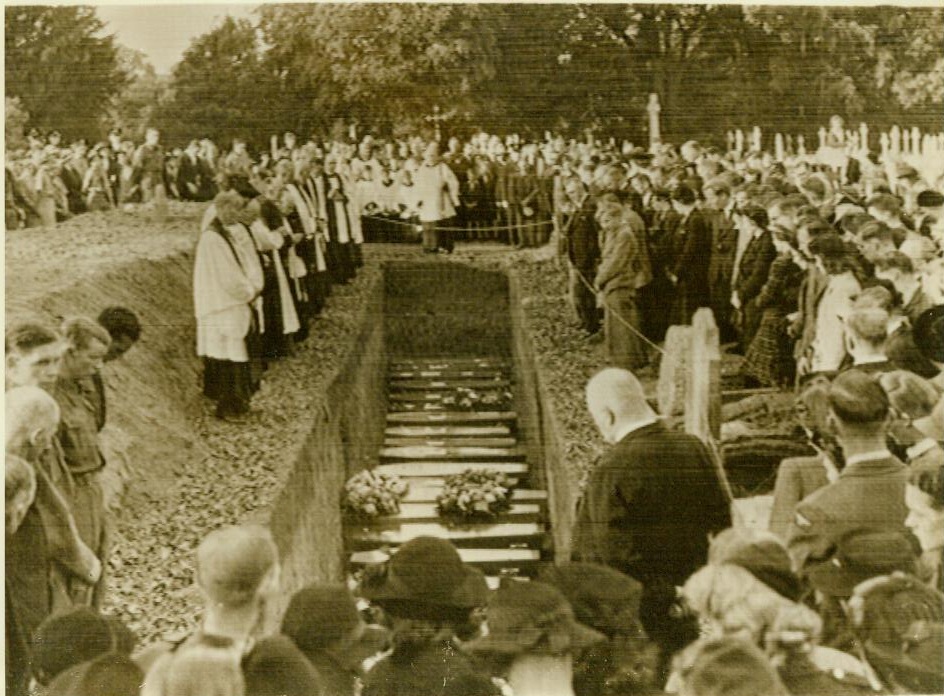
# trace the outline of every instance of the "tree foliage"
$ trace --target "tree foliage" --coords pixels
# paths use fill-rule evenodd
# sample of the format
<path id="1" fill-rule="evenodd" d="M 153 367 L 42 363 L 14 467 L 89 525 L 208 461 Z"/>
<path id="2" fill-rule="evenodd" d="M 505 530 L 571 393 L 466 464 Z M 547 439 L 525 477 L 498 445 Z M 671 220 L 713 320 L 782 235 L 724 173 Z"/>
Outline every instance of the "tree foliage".
<path id="1" fill-rule="evenodd" d="M 24 147 L 27 142 L 25 131 L 26 125 L 29 120 L 29 115 L 23 108 L 19 98 L 13 97 L 5 97 L 5 146 L 7 150 L 15 150 Z"/>
<path id="2" fill-rule="evenodd" d="M 277 82 L 277 94 L 297 104 L 299 100 L 318 112 L 317 124 L 323 128 L 340 115 L 352 121 L 381 125 L 404 120 L 421 121 L 435 103 L 470 115 L 475 105 L 471 97 L 477 85 L 492 77 L 491 34 L 486 18 L 489 13 L 475 5 L 398 4 L 355 4 L 267 5 L 260 8 L 260 27 L 268 46 L 267 63 Z"/>
<path id="3" fill-rule="evenodd" d="M 121 129 L 123 136 L 137 141 L 143 139 L 146 128 L 155 121 L 156 113 L 162 104 L 166 102 L 169 85 L 169 78 L 158 75 L 143 52 L 119 45 L 118 57 L 121 68 L 130 79 L 121 92 L 114 97 L 113 102 L 108 111 L 107 119 L 110 126 Z"/>
<path id="4" fill-rule="evenodd" d="M 124 86 L 127 80 L 118 63 L 118 49 L 113 37 L 101 34 L 105 28 L 90 6 L 12 6 L 5 11 L 5 67 L 6 95 L 18 97 L 30 115 L 29 125 L 42 129 L 58 129 L 66 137 L 91 137 L 101 130 L 100 120 L 111 100 Z"/>
<path id="5" fill-rule="evenodd" d="M 179 143 L 195 137 L 207 136 L 221 140 L 234 137 L 250 138 L 270 127 L 271 123 L 267 117 L 265 94 L 267 78 L 263 68 L 262 51 L 254 26 L 247 20 L 227 17 L 219 26 L 194 40 L 173 72 L 170 94 L 159 109 L 158 120 L 168 140 Z"/>
<path id="6" fill-rule="evenodd" d="M 763 129 L 812 134 L 833 113 L 883 129 L 892 123 L 939 128 L 944 99 L 944 10 L 937 8 L 619 4 L 447 4 L 262 4 L 254 21 L 228 19 L 193 42 L 168 80 L 159 77 L 139 52 L 119 48 L 90 7 L 13 6 L 5 15 L 7 95 L 18 97 L 32 127 L 61 130 L 66 137 L 97 137 L 104 119 L 136 137 L 153 121 L 177 144 L 198 134 L 226 139 L 237 135 L 262 143 L 271 132 L 289 130 L 305 135 L 351 125 L 387 132 L 426 126 L 434 105 L 451 116 L 446 129 L 540 132 L 561 127 L 575 133 L 590 128 L 639 141 L 645 138 L 648 94 L 660 96 L 662 131 L 668 139 L 716 139 L 727 129 L 760 125 Z"/>

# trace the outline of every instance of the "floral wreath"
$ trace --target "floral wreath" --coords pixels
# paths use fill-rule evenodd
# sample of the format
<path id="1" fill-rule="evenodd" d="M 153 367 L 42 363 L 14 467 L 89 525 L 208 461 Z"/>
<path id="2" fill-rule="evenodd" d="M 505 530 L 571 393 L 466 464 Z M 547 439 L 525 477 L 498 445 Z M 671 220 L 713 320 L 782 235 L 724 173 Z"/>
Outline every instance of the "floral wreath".
<path id="1" fill-rule="evenodd" d="M 504 473 L 488 469 L 468 469 L 463 472 L 446 477 L 442 492 L 437 497 L 437 508 L 441 516 L 465 521 L 470 520 L 491 520 L 511 508 L 510 500 L 513 481 Z"/>
<path id="2" fill-rule="evenodd" d="M 341 509 L 348 515 L 359 518 L 373 518 L 381 516 L 398 514 L 400 510 L 400 503 L 409 490 L 409 486 L 398 475 L 375 470 L 365 470 L 349 478 L 345 485 Z"/>

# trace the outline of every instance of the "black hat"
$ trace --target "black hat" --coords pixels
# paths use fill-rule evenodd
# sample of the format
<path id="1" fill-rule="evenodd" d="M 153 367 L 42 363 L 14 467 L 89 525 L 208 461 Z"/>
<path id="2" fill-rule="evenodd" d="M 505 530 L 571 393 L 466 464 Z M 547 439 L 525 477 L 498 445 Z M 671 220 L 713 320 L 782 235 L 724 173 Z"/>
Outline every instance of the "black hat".
<path id="1" fill-rule="evenodd" d="M 246 685 L 246 693 L 256 696 L 305 696 L 322 693 L 322 684 L 318 673 L 300 650 L 285 636 L 278 635 L 265 638 L 256 643 L 253 649 L 242 661 L 242 669 Z"/>
<path id="2" fill-rule="evenodd" d="M 513 655 L 528 653 L 559 655 L 568 653 L 575 654 L 587 647 L 605 640 L 604 635 L 578 622 L 568 601 L 556 587 L 540 582 L 513 581 L 497 590 L 488 606 L 487 617 L 488 634 L 466 643 L 466 648 L 475 653 L 487 653 Z"/>
<path id="3" fill-rule="evenodd" d="M 592 563 L 568 563 L 559 566 L 551 565 L 541 570 L 538 579 L 559 589 L 570 603 L 578 621 L 608 635 L 633 633 L 639 626 L 639 610 L 642 592 L 642 583 L 610 567 Z"/>
<path id="4" fill-rule="evenodd" d="M 383 573 L 371 577 L 361 585 L 360 591 L 364 597 L 379 604 L 390 613 L 407 618 L 428 618 L 440 615 L 452 615 L 457 611 L 469 611 L 482 605 L 481 574 L 464 564 L 456 548 L 447 540 L 434 537 L 422 536 L 413 539 L 402 545 L 385 567 Z"/>
<path id="5" fill-rule="evenodd" d="M 138 696 L 144 676 L 139 666 L 128 656 L 115 653 L 109 653 L 70 668 L 58 675 L 50 684 L 45 693 L 49 696 L 101 696 L 105 694 L 109 696 Z"/>
<path id="6" fill-rule="evenodd" d="M 282 620 L 282 633 L 292 639 L 298 648 L 309 656 L 345 638 L 350 639 L 349 652 L 361 654 L 365 657 L 384 651 L 389 643 L 389 633 L 380 626 L 369 626 L 364 623 L 353 595 L 344 584 L 331 585 L 314 585 L 304 588 L 293 595 Z"/>
<path id="7" fill-rule="evenodd" d="M 918 194 L 916 201 L 918 207 L 927 208 L 934 208 L 944 206 L 944 194 L 938 191 L 932 190 L 925 190 Z"/>
<path id="8" fill-rule="evenodd" d="M 857 585 L 874 577 L 888 575 L 896 571 L 913 574 L 916 568 L 916 560 L 920 554 L 920 542 L 907 530 L 900 531 L 857 529 L 846 533 L 836 543 L 829 558 L 808 570 L 809 583 L 817 590 L 828 596 L 841 597 L 850 597 Z"/>
<path id="9" fill-rule="evenodd" d="M 51 616 L 44 620 L 36 630 L 33 642 L 33 666 L 36 678 L 42 683 L 46 683 L 67 669 L 113 650 L 115 646 L 115 639 L 109 622 L 94 610 L 88 607 L 79 607 Z"/>
<path id="10" fill-rule="evenodd" d="M 793 601 L 798 601 L 803 593 L 803 588 L 798 577 L 792 572 L 789 554 L 783 546 L 773 541 L 756 541 L 745 545 L 735 551 L 725 562 L 742 567 L 747 570 L 756 578 L 781 595 Z"/>
<path id="11" fill-rule="evenodd" d="M 944 305 L 937 305 L 922 312 L 915 321 L 913 331 L 915 345 L 923 355 L 931 361 L 940 363 L 944 362 Z"/>
<path id="12" fill-rule="evenodd" d="M 776 670 L 762 650 L 751 642 L 736 638 L 722 638 L 698 641 L 690 645 L 683 653 L 680 662 L 690 661 L 690 665 L 683 666 L 681 673 L 686 692 L 703 696 L 753 696 L 761 693 L 767 696 L 786 696 L 789 692 L 780 679 Z"/>

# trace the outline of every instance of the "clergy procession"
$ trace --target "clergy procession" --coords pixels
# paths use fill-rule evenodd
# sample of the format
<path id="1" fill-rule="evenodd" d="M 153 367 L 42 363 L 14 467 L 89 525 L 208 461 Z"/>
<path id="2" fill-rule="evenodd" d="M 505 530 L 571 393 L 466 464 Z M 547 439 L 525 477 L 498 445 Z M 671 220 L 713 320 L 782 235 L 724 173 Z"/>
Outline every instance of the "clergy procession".
<path id="1" fill-rule="evenodd" d="M 663 120 L 676 103 L 648 90 L 634 98 L 634 139 L 617 119 L 585 129 L 552 117 L 525 128 L 446 116 L 424 102 L 409 126 L 345 114 L 344 127 L 247 134 L 220 102 L 211 137 L 197 127 L 184 139 L 151 120 L 125 132 L 117 117 L 73 139 L 20 122 L 21 142 L 6 152 L 6 242 L 55 240 L 87 221 L 108 234 L 65 264 L 134 243 L 120 226 L 146 219 L 153 235 L 130 275 L 145 275 L 165 232 L 186 221 L 188 249 L 164 252 L 186 266 L 181 328 L 149 320 L 151 286 L 118 292 L 111 266 L 92 279 L 116 299 L 91 311 L 90 295 L 75 294 L 75 311 L 59 316 L 70 285 L 50 300 L 8 285 L 16 317 L 5 326 L 5 689 L 12 696 L 791 696 L 944 694 L 944 133 L 830 118 L 805 136 L 748 124 L 694 136 Z M 110 456 L 106 433 L 133 382 L 178 381 L 193 399 L 205 441 L 185 441 L 209 467 L 264 478 L 263 455 L 283 434 L 273 422 L 313 423 L 275 496 L 236 519 L 221 514 L 230 490 L 206 478 L 195 544 L 165 545 L 148 560 L 114 550 L 158 531 L 119 534 L 108 474 L 129 479 L 131 506 L 156 506 L 157 494 L 133 485 L 141 472 Z M 514 326 L 488 356 L 373 353 L 393 323 L 359 294 L 370 281 L 397 297 L 388 266 L 399 263 L 416 274 L 455 274 L 479 264 L 502 277 Z M 787 443 L 760 487 L 743 486 L 722 440 L 784 428 L 792 426 Z M 470 305 L 409 308 L 410 327 L 462 321 L 491 341 Z M 173 465 L 165 479 L 155 456 L 147 485 L 169 488 L 186 478 L 183 436 L 159 450 Z M 188 601 L 192 614 L 173 622 L 126 606 L 129 588 L 159 605 Z M 264 395 L 324 367 L 317 403 Z M 325 349 L 352 306 L 360 314 L 333 364 Z M 153 370 L 152 352 L 194 364 L 171 377 Z M 663 406 L 674 380 L 685 382 L 682 413 Z M 137 574 L 145 562 L 167 567 L 165 576 L 145 586 Z M 711 337 L 715 355 L 697 364 L 699 326 Z M 593 429 L 576 437 L 561 402 Z M 715 433 L 687 408 L 702 397 Z M 760 472 L 767 464 L 753 450 L 739 466 Z M 344 56 L 322 35 L 324 54 L 343 68 Z M 350 365 L 384 363 L 368 378 Z M 186 335 L 185 359 L 168 344 Z M 538 312 L 565 320 L 539 327 Z"/>

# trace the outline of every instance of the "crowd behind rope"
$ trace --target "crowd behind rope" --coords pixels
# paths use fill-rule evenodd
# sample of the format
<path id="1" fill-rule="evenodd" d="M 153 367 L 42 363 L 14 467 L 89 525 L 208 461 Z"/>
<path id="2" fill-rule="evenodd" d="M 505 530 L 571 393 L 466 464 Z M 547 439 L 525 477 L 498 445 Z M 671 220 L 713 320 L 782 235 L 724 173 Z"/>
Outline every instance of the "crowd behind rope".
<path id="1" fill-rule="evenodd" d="M 222 419 L 243 419 L 265 363 L 291 353 L 337 286 L 356 277 L 364 239 L 406 233 L 428 252 L 452 252 L 454 235 L 500 234 L 505 242 L 540 245 L 550 230 L 567 269 L 574 315 L 591 337 L 602 329 L 609 366 L 587 384 L 587 405 L 610 449 L 589 476 L 577 514 L 572 563 L 546 568 L 530 583 L 508 578 L 497 591 L 444 540 L 421 536 L 346 585 L 312 585 L 293 595 L 276 629 L 262 623 L 279 585 L 279 554 L 268 530 L 250 525 L 217 529 L 201 542 L 193 562 L 203 606 L 197 631 L 145 647 L 101 608 L 109 538 L 99 476 L 105 464 L 97 437 L 107 418 L 102 367 L 136 342 L 141 326 L 129 310 L 109 307 L 97 320 L 73 317 L 57 328 L 29 321 L 6 332 L 6 599 L 7 689 L 23 695 L 31 681 L 50 694 L 193 694 L 523 694 L 527 695 L 919 693 L 944 692 L 944 598 L 941 594 L 944 324 L 938 272 L 942 228 L 940 182 L 901 168 L 892 179 L 867 158 L 845 167 L 790 153 L 781 162 L 762 152 L 724 153 L 692 143 L 654 151 L 551 138 L 531 143 L 479 134 L 465 144 L 423 142 L 304 143 L 285 137 L 256 162 L 238 142 L 208 180 L 194 270 L 197 353 L 205 360 L 204 389 Z M 733 529 L 730 508 L 704 443 L 664 427 L 633 374 L 653 362 L 668 325 L 687 322 L 702 305 L 712 307 L 726 342 L 745 354 L 745 375 L 760 384 L 797 388 L 797 415 L 817 455 L 783 461 L 778 472 L 769 530 Z M 359 191 L 394 179 L 412 203 L 362 208 Z M 467 204 L 472 170 L 490 182 L 486 208 Z M 154 201 L 167 179 L 154 168 L 146 179 Z M 543 184 L 516 199 L 532 169 Z"/>

